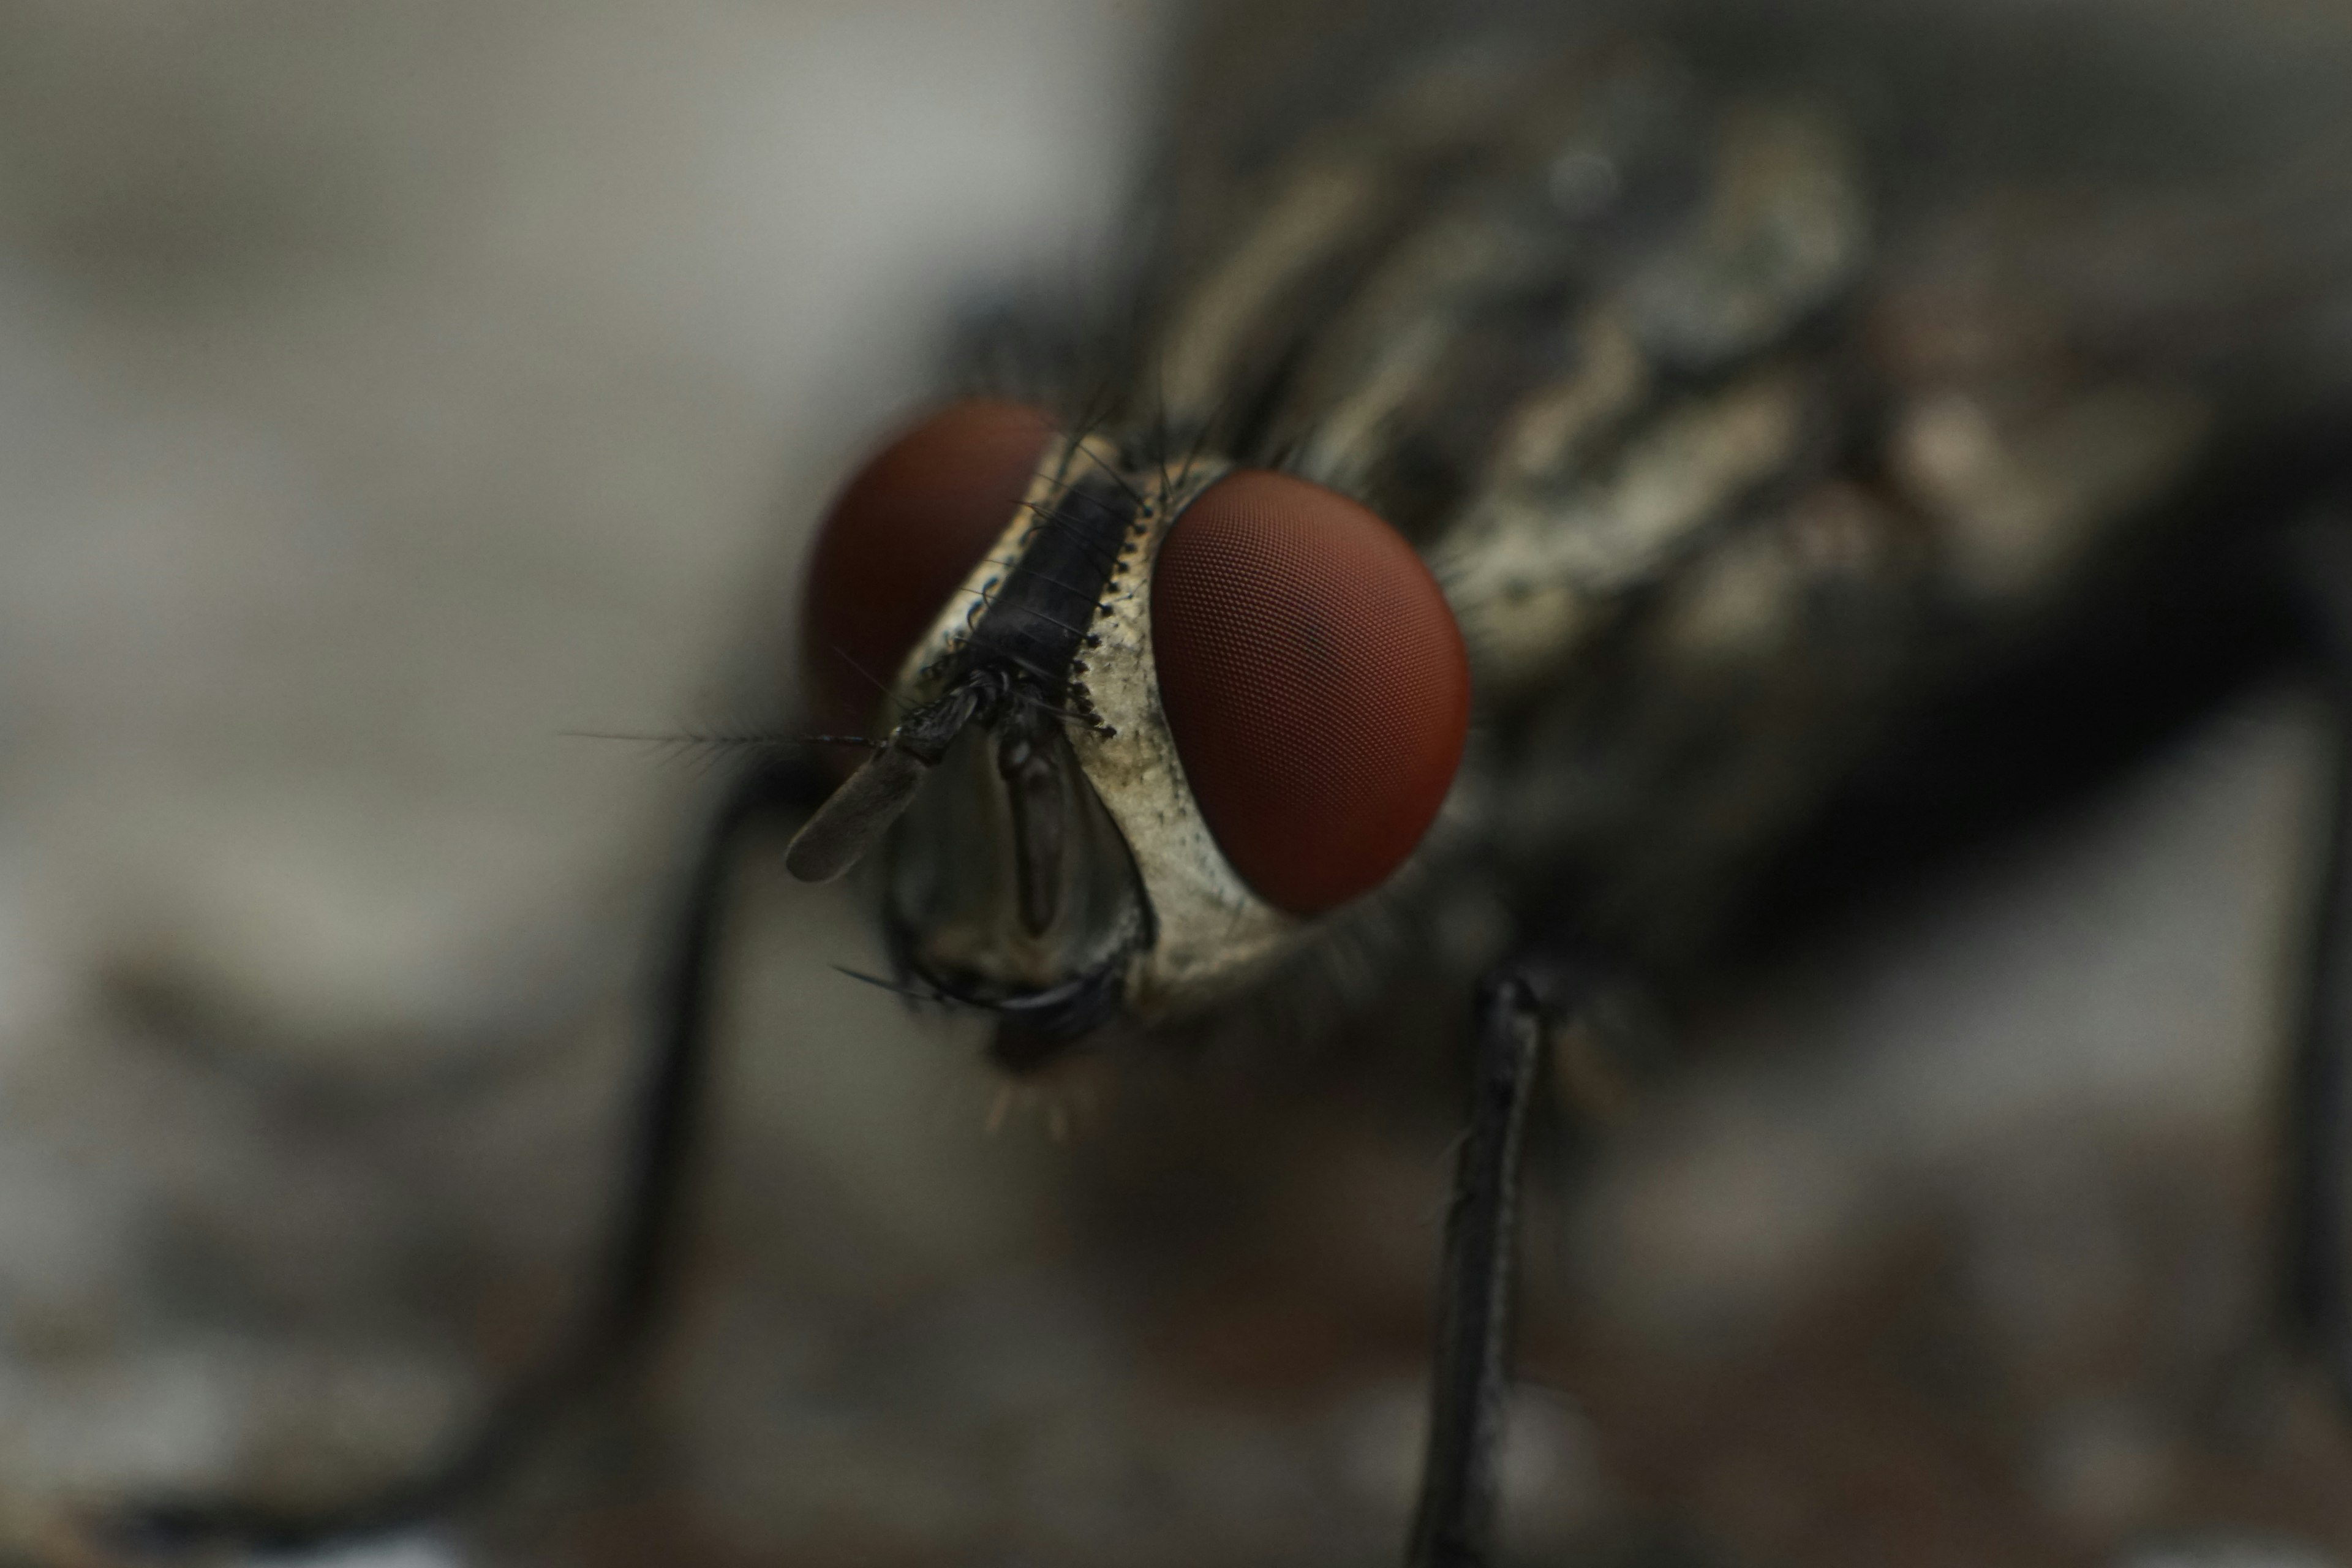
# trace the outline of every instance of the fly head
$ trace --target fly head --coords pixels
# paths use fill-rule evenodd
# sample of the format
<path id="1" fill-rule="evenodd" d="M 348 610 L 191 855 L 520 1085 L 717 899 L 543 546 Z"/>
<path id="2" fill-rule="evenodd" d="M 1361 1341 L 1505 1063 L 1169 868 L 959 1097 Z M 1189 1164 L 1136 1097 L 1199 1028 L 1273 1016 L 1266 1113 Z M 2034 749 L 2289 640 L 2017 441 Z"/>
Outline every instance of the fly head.
<path id="1" fill-rule="evenodd" d="M 1323 917 L 1384 885 L 1418 847 L 1450 788 L 1462 754 L 1471 709 L 1467 655 L 1444 595 L 1409 543 L 1356 501 L 1301 479 L 1089 434 L 1045 441 L 1024 492 L 989 542 L 932 521 L 898 548 L 917 558 L 945 539 L 971 554 L 961 583 L 938 602 L 929 628 L 898 661 L 885 712 L 898 716 L 885 741 L 804 828 L 787 856 L 795 875 L 822 880 L 878 847 L 885 932 L 901 977 L 919 992 L 986 1009 L 1000 1018 L 996 1058 L 1016 1071 L 1040 1067 L 1103 1026 L 1193 1013 L 1241 989 L 1313 939 Z M 888 537 L 841 544 L 843 532 L 887 533 L 893 520 L 859 504 L 873 474 L 935 426 L 967 435 L 976 405 L 957 405 L 886 451 L 845 492 L 818 545 L 809 622 L 841 622 L 847 574 L 827 574 L 828 562 L 887 559 Z M 932 506 L 1003 497 L 1003 479 L 944 438 L 934 464 L 966 463 L 964 486 L 927 469 Z M 991 458 L 1034 440 L 1034 425 L 1003 420 Z M 904 592 L 932 593 L 937 563 L 910 558 Z"/>

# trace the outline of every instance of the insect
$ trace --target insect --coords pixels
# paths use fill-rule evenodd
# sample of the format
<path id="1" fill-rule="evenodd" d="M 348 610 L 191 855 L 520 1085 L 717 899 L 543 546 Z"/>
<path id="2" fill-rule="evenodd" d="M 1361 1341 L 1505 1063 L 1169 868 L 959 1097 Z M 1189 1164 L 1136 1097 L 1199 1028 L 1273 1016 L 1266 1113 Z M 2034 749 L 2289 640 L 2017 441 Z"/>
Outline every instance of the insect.
<path id="1" fill-rule="evenodd" d="M 1801 40 L 1728 17 L 1521 19 L 1454 35 L 1441 20 L 1377 8 L 1353 24 L 1229 18 L 1201 91 L 1223 104 L 1171 146 L 1125 309 L 1020 375 L 917 423 L 851 479 L 811 569 L 808 664 L 823 728 L 872 742 L 846 777 L 792 760 L 750 770 L 713 830 L 680 944 L 609 1325 L 636 1322 L 656 1279 L 703 1041 L 723 880 L 748 824 L 779 810 L 808 811 L 786 865 L 812 881 L 856 869 L 871 884 L 900 988 L 993 1017 L 999 1065 L 1035 1076 L 1116 1039 L 1219 1030 L 1343 1028 L 1397 990 L 1454 994 L 1463 1020 L 1430 1054 L 1475 1039 L 1480 1083 L 1448 1245 L 1433 1440 L 1412 1560 L 1488 1561 L 1515 1169 L 1538 1060 L 1594 1031 L 1608 975 L 1682 976 L 1703 963 L 1790 845 L 1858 857 L 1874 810 L 1943 769 L 1924 736 L 1991 710 L 2024 737 L 2092 692 L 2138 703 L 2172 655 L 2217 677 L 2275 651 L 2260 533 L 2322 504 L 2342 479 L 2343 377 L 2312 353 L 2347 259 L 2326 189 L 2296 165 L 2233 186 L 2154 131 L 2196 106 L 2125 104 L 2079 62 L 1965 28 L 1909 38 L 1910 18 L 1811 17 Z M 2305 1191 L 2315 1239 L 2334 1226 L 2333 1057 L 2312 1051 Z M 2122 689 L 2056 681 L 2130 620 L 2157 655 Z M 2339 1331 L 2336 1250 L 2309 1247 L 2301 1298 L 2319 1330 Z M 2018 86 L 2046 67 L 2074 96 Z"/>

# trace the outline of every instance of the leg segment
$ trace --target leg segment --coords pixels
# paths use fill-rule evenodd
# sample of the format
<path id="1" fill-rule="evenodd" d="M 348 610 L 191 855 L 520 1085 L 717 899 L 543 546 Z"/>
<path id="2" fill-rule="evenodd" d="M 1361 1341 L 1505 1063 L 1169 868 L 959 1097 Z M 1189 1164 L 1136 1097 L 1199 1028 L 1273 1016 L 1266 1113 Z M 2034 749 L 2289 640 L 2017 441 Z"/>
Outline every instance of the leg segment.
<path id="1" fill-rule="evenodd" d="M 2329 813 L 2318 860 L 2321 877 L 2300 1026 L 2287 1089 L 2285 1258 L 2288 1306 L 2295 1327 L 2319 1358 L 2347 1411 L 2352 1413 L 2352 542 L 2340 528 L 2305 541 L 2298 574 L 2315 616 L 2336 737 Z"/>
<path id="2" fill-rule="evenodd" d="M 658 1307 L 676 1235 L 700 1097 L 711 1057 L 713 1008 L 732 864 L 748 832 L 773 818 L 809 811 L 829 787 L 814 768 L 793 760 L 756 763 L 730 784 L 699 838 L 654 983 L 651 1051 L 645 1079 L 634 1098 L 635 1118 L 600 1285 L 590 1296 L 581 1318 L 543 1362 L 499 1395 L 476 1430 L 431 1466 L 369 1498 L 325 1511 L 298 1512 L 228 1500 L 173 1502 L 135 1510 L 105 1521 L 106 1532 L 133 1544 L 173 1552 L 232 1545 L 281 1551 L 374 1534 L 419 1521 L 488 1481 L 555 1414 L 627 1364 Z"/>
<path id="3" fill-rule="evenodd" d="M 1517 1198 L 1525 1131 L 1549 1013 L 1531 980 L 1507 968 L 1483 984 L 1479 998 L 1471 1121 L 1460 1152 L 1445 1235 L 1429 1445 L 1408 1550 L 1409 1568 L 1482 1568 L 1492 1561 L 1496 1477 L 1510 1373 L 1510 1300 L 1515 1277 Z"/>

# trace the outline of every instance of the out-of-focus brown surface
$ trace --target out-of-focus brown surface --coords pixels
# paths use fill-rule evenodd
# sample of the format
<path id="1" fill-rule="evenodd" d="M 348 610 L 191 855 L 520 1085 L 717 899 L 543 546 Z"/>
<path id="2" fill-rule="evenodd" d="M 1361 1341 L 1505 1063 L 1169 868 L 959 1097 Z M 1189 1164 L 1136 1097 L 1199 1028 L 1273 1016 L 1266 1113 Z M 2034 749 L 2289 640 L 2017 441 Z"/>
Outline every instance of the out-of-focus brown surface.
<path id="1" fill-rule="evenodd" d="M 38 1561 L 78 1561 L 74 1513 L 163 1491 L 327 1498 L 400 1472 L 540 1344 L 574 1287 L 608 1176 L 642 944 L 699 775 L 650 751 L 564 731 L 710 727 L 772 712 L 800 533 L 848 456 L 916 396 L 950 302 L 1004 278 L 1083 270 L 1117 205 L 1161 20 L 1141 4 L 331 4 L 116 6 L 0 7 L 0 1538 Z M 1664 1089 L 1532 1214 L 1525 1402 L 1515 1415 L 1507 1530 L 1526 1562 L 2317 1563 L 2352 1560 L 2352 1439 L 2272 1336 L 2265 1290 L 2273 1096 L 2325 750 L 2315 713 L 2285 686 L 2249 700 L 2084 810 L 1866 921 L 1699 1021 L 1696 1069 Z M 1110 1061 L 1054 1105 L 1014 1104 L 997 1131 L 973 1037 L 836 973 L 874 961 L 851 899 L 747 877 L 732 1032 L 680 1307 L 646 1380 L 564 1422 L 508 1485 L 383 1563 L 1298 1564 L 1392 1560 L 1409 1501 L 1450 1111 L 1259 1081 L 1243 1062 Z M 2352 21 L 2310 6 L 2264 13 L 2284 35 Z"/>

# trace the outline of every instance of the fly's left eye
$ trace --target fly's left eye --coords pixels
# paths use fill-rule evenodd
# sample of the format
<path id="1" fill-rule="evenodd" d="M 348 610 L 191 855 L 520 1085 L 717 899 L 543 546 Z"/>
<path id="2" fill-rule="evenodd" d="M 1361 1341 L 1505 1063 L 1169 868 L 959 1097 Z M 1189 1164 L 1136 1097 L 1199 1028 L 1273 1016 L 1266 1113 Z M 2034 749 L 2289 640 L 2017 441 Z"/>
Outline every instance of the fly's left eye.
<path id="1" fill-rule="evenodd" d="M 1421 841 L 1450 786 L 1466 742 L 1471 692 L 1465 646 L 1441 590 L 1410 543 L 1364 507 L 1323 488 L 1280 473 L 1244 470 L 1213 485 L 1172 524 L 1154 566 L 1150 613 L 1162 703 L 1186 775 L 1207 824 L 1234 868 L 1270 904 L 1296 914 L 1316 914 L 1362 894 L 1387 879 Z"/>
<path id="2" fill-rule="evenodd" d="M 1054 432 L 1048 416 L 1033 406 L 1003 401 L 969 400 L 949 405 L 908 430 L 867 459 L 836 499 L 818 535 L 806 577 L 803 635 L 804 673 L 819 721 L 829 730 L 860 729 L 905 657 L 1015 514 Z"/>

